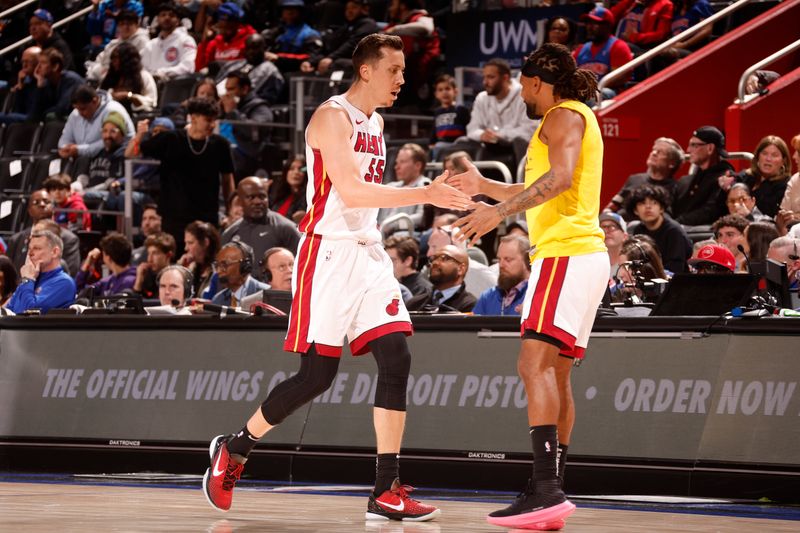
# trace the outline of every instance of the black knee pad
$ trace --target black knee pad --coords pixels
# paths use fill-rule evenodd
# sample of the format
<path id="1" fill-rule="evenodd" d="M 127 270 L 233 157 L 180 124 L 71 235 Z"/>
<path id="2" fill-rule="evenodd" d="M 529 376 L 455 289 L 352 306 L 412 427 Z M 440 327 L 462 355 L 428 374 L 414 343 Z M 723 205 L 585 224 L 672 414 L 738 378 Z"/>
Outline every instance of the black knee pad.
<path id="1" fill-rule="evenodd" d="M 313 345 L 308 353 L 302 355 L 300 369 L 297 374 L 279 384 L 271 391 L 266 400 L 262 403 L 261 410 L 266 421 L 271 425 L 277 425 L 297 409 L 328 389 L 336 376 L 338 370 L 339 358 L 318 355 Z"/>
<path id="2" fill-rule="evenodd" d="M 378 379 L 376 390 L 374 406 L 390 410 L 406 411 L 406 393 L 411 361 L 410 351 L 404 334 L 398 332 L 380 337 L 370 343 L 370 348 L 374 355 L 378 366 Z"/>

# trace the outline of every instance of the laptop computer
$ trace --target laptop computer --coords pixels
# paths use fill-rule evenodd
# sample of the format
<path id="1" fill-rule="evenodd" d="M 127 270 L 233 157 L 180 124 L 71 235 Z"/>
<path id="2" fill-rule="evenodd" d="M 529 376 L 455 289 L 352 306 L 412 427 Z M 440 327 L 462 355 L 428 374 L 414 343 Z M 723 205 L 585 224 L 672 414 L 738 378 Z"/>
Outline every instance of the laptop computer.
<path id="1" fill-rule="evenodd" d="M 673 277 L 653 309 L 649 316 L 718 316 L 730 311 L 735 307 L 745 305 L 753 294 L 757 286 L 758 276 L 750 274 L 678 274 Z"/>
<path id="2" fill-rule="evenodd" d="M 779 307 L 786 308 L 794 308 L 790 293 L 790 283 L 788 279 L 788 270 L 786 264 L 780 263 L 768 258 L 763 262 L 751 262 L 750 271 L 754 274 L 763 278 L 766 283 L 766 287 L 762 290 L 758 291 L 759 295 L 767 297 L 767 300 Z"/>

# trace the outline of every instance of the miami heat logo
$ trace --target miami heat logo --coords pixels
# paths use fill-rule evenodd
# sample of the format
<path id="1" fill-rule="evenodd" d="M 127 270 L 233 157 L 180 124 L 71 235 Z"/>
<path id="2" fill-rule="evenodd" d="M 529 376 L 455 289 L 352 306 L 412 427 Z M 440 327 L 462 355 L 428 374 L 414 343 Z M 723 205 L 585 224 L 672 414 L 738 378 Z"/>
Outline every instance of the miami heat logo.
<path id="1" fill-rule="evenodd" d="M 399 298 L 393 298 L 390 304 L 386 306 L 386 311 L 390 316 L 394 316 L 398 314 L 399 310 Z"/>

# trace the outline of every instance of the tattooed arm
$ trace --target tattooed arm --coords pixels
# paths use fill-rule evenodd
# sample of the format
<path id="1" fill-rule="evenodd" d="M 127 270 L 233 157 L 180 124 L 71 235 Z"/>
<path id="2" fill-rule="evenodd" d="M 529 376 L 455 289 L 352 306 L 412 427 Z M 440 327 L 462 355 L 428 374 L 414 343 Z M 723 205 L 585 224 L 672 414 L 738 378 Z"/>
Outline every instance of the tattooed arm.
<path id="1" fill-rule="evenodd" d="M 522 212 L 541 204 L 563 191 L 552 194 L 555 187 L 555 180 L 553 171 L 550 169 L 528 188 L 496 206 L 499 216 L 503 218 Z"/>
<path id="2" fill-rule="evenodd" d="M 548 147 L 548 157 L 550 165 L 550 169 L 526 189 L 520 193 L 495 206 L 502 218 L 518 213 L 537 206 L 555 197 L 570 188 L 572 184 L 572 178 L 579 158 L 584 130 L 585 126 L 581 115 L 568 109 L 559 108 L 549 114 L 540 134 L 540 138 Z"/>
<path id="3" fill-rule="evenodd" d="M 548 147 L 549 170 L 527 188 L 495 206 L 478 203 L 472 213 L 458 220 L 454 225 L 461 228 L 462 238 L 470 240 L 470 244 L 474 244 L 483 235 L 495 227 L 506 217 L 530 209 L 554 198 L 571 187 L 572 179 L 580 154 L 585 125 L 581 115 L 568 109 L 560 108 L 549 113 L 540 133 L 540 138 Z"/>

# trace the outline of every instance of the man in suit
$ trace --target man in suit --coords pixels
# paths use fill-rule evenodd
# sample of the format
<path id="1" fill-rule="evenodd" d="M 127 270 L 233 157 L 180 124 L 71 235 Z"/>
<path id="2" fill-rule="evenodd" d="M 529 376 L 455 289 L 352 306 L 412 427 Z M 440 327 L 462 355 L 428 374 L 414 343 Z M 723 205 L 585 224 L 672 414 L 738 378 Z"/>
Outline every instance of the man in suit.
<path id="1" fill-rule="evenodd" d="M 427 306 L 438 307 L 439 311 L 449 311 L 470 312 L 476 304 L 476 297 L 467 291 L 464 281 L 469 265 L 469 261 L 466 251 L 454 245 L 446 245 L 430 258 L 430 280 L 433 286 L 433 291 L 413 297 L 405 305 L 411 311 L 418 311 Z"/>
<path id="2" fill-rule="evenodd" d="M 31 226 L 20 231 L 8 239 L 7 255 L 12 261 L 18 270 L 24 265 L 28 255 L 28 240 L 31 233 L 32 226 L 41 220 L 52 220 L 54 205 L 53 200 L 47 190 L 41 189 L 32 193 L 28 201 L 28 214 L 32 222 Z M 74 233 L 65 228 L 61 228 L 59 235 L 63 242 L 62 257 L 68 267 L 70 276 L 75 276 L 80 268 L 80 262 L 79 239 Z"/>
<path id="3" fill-rule="evenodd" d="M 257 280 L 250 275 L 254 265 L 254 256 L 252 248 L 248 245 L 239 241 L 232 241 L 223 246 L 217 254 L 214 268 L 219 277 L 220 284 L 225 288 L 213 296 L 212 304 L 237 307 L 243 298 L 260 290 L 270 289 L 270 286 Z"/>

